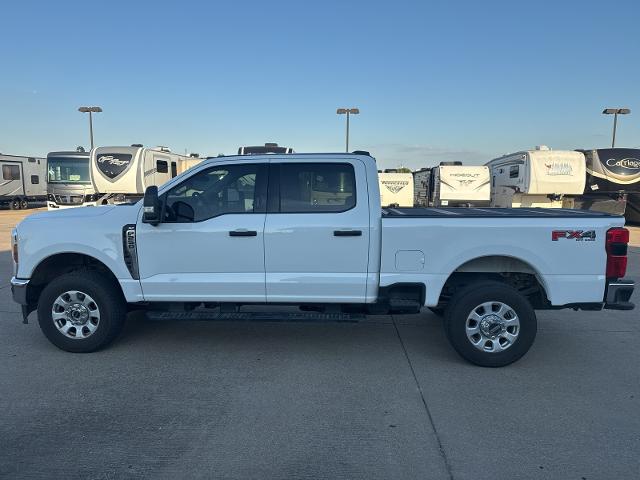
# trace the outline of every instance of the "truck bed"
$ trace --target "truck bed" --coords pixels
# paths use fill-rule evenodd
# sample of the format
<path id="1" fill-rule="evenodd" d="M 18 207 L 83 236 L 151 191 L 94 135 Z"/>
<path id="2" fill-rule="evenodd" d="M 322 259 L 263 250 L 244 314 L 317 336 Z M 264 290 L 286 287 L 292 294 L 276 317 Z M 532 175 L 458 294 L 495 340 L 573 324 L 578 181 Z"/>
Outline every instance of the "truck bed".
<path id="1" fill-rule="evenodd" d="M 530 218 L 534 217 L 539 218 L 593 218 L 616 217 L 618 216 L 601 212 L 586 210 L 562 209 L 532 208 L 471 208 L 451 207 L 447 208 L 425 207 L 400 207 L 396 208 L 382 208 L 382 218 L 441 218 L 445 217 L 458 218 Z"/>

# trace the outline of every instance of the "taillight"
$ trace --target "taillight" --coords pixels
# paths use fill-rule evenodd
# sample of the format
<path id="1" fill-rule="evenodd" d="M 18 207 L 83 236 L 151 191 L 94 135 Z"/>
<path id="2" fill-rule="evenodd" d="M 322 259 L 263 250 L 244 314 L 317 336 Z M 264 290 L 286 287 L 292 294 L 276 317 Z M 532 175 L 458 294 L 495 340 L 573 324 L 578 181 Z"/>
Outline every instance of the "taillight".
<path id="1" fill-rule="evenodd" d="M 624 228 L 617 227 L 608 230 L 606 236 L 606 250 L 607 254 L 606 277 L 614 279 L 625 277 L 627 266 L 627 245 L 629 241 L 629 231 Z"/>

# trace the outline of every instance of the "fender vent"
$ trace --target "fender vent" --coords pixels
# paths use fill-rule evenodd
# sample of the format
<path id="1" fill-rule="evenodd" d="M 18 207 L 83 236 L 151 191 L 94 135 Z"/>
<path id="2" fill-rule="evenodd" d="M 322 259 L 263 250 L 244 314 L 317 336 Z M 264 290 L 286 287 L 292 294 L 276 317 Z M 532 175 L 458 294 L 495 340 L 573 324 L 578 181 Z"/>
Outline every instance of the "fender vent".
<path id="1" fill-rule="evenodd" d="M 136 245 L 136 227 L 134 224 L 124 225 L 122 234 L 123 238 L 123 255 L 124 261 L 133 279 L 139 279 L 138 259 Z"/>

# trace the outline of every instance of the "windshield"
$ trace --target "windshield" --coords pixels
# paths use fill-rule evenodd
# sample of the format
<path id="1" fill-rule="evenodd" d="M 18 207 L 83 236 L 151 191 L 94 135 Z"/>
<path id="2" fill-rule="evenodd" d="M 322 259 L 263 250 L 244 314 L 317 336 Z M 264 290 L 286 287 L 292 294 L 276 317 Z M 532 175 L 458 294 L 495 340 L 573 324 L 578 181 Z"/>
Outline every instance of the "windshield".
<path id="1" fill-rule="evenodd" d="M 48 160 L 48 183 L 74 183 L 87 184 L 91 183 L 89 158 L 71 157 L 50 157 Z"/>

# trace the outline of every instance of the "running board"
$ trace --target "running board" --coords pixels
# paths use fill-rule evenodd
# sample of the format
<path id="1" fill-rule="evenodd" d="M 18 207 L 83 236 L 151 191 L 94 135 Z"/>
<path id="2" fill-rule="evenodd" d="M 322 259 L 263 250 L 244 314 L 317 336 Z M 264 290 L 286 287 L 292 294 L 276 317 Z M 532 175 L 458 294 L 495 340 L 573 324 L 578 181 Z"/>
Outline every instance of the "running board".
<path id="1" fill-rule="evenodd" d="M 205 321 L 242 321 L 257 322 L 261 321 L 270 322 L 348 322 L 355 323 L 366 317 L 362 314 L 302 312 L 246 312 L 226 313 L 204 312 L 159 312 L 149 311 L 146 316 L 151 320 L 166 320 L 170 321 L 183 320 L 196 321 L 200 320 Z"/>

